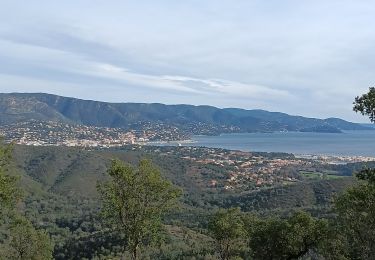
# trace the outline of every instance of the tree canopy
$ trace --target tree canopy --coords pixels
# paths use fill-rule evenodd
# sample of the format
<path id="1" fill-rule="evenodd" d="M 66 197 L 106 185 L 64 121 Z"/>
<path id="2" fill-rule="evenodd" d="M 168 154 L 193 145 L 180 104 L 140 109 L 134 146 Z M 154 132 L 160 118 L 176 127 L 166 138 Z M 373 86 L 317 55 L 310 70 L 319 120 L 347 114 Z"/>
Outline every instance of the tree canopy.
<path id="1" fill-rule="evenodd" d="M 356 112 L 360 112 L 363 116 L 364 115 L 368 116 L 371 121 L 371 122 L 375 123 L 375 87 L 370 87 L 368 93 L 361 95 L 363 96 L 358 96 L 355 98 L 353 110 Z"/>
<path id="2" fill-rule="evenodd" d="M 17 182 L 18 178 L 9 174 L 8 169 L 10 163 L 12 150 L 12 145 L 8 145 L 4 144 L 2 139 L 0 139 L 0 214 L 3 214 L 7 210 L 14 208 L 17 201 L 21 196 L 21 191 L 17 186 Z"/>
<path id="3" fill-rule="evenodd" d="M 350 188 L 341 195 L 336 198 L 334 207 L 338 215 L 340 230 L 344 236 L 346 247 L 351 258 L 356 259 L 370 259 L 375 253 L 375 173 L 375 169 L 365 169 L 357 174 L 357 178 L 361 181 L 357 186 Z"/>
<path id="4" fill-rule="evenodd" d="M 210 232 L 212 236 L 216 241 L 216 245 L 221 259 L 224 260 L 230 259 L 230 257 L 233 253 L 234 249 L 241 241 L 240 239 L 244 237 L 245 233 L 244 224 L 240 210 L 237 208 L 232 208 L 226 210 L 222 209 L 216 212 L 210 220 L 208 227 Z"/>
<path id="5" fill-rule="evenodd" d="M 45 260 L 52 259 L 53 245 L 48 235 L 45 231 L 41 230 L 36 230 L 30 222 L 24 217 L 18 216 L 12 223 L 10 229 L 10 238 L 8 242 L 7 247 L 4 253 L 9 259 L 32 260 Z"/>
<path id="6" fill-rule="evenodd" d="M 181 190 L 173 186 L 171 182 L 163 178 L 159 170 L 148 160 L 142 160 L 136 168 L 130 165 L 114 159 L 108 171 L 112 181 L 97 186 L 102 197 L 103 205 L 103 216 L 118 228 L 118 230 L 124 234 L 126 238 L 126 245 L 123 246 L 131 252 L 133 258 L 137 260 L 139 247 L 147 240 L 155 238 L 162 226 L 161 217 L 176 204 L 177 199 L 181 194 Z"/>
<path id="7" fill-rule="evenodd" d="M 340 235 L 341 243 L 345 244 L 345 248 L 348 256 L 352 259 L 371 259 L 375 254 L 375 169 L 371 168 L 365 168 L 356 174 L 359 183 L 345 191 L 344 193 L 337 197 L 334 204 L 334 208 L 337 214 L 338 228 Z M 368 93 L 364 94 L 360 97 L 355 97 L 354 107 L 354 111 L 359 112 L 363 115 L 367 115 L 371 121 L 375 123 L 375 88 L 371 87 Z"/>
<path id="8" fill-rule="evenodd" d="M 281 219 L 274 217 L 266 219 L 259 219 L 255 221 L 254 225 L 248 233 L 249 237 L 249 245 L 252 251 L 252 255 L 254 259 L 272 260 L 297 259 L 306 255 L 313 250 L 318 251 L 320 247 L 320 243 L 324 243 L 325 240 L 328 234 L 328 224 L 325 220 L 316 219 L 304 212 L 297 212 L 287 219 Z"/>
<path id="9" fill-rule="evenodd" d="M 0 144 L 0 217 L 2 228 L 8 231 L 6 234 L 7 238 L 1 246 L 0 249 L 0 257 L 6 257 L 6 259 L 37 260 L 45 260 L 52 259 L 53 246 L 48 234 L 41 230 L 36 230 L 28 219 L 25 218 L 16 208 L 17 201 L 21 199 L 22 192 L 18 185 L 18 178 L 9 173 L 9 168 L 13 147 L 11 144 L 4 144 L 1 139 Z M 5 213 L 8 213 L 7 218 L 5 218 Z"/>

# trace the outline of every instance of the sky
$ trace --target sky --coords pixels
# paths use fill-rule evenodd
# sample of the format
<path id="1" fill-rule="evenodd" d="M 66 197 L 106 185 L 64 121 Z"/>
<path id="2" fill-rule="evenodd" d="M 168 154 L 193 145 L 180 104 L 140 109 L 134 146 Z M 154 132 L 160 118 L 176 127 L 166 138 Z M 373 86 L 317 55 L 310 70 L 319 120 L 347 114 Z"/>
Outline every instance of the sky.
<path id="1" fill-rule="evenodd" d="M 351 110 L 354 97 L 362 94 L 375 84 L 375 1 L 365 0 L 188 0 L 181 1 L 171 0 L 66 0 L 62 1 L 40 0 L 0 0 L 0 92 L 43 92 L 78 98 L 114 102 L 153 102 L 171 104 L 213 105 L 219 107 L 238 107 L 248 109 L 262 109 L 319 118 L 338 117 L 357 122 L 366 122 L 366 118 L 357 115 Z"/>

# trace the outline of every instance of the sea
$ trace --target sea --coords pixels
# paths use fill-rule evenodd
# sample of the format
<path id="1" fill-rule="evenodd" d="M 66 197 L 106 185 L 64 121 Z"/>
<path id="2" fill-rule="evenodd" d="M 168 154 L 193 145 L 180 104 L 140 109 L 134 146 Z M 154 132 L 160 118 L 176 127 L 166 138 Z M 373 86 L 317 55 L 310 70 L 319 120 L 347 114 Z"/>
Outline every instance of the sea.
<path id="1" fill-rule="evenodd" d="M 206 147 L 221 148 L 233 150 L 268 152 L 283 152 L 296 154 L 317 155 L 346 156 L 358 156 L 375 157 L 375 131 L 367 130 L 369 131 L 345 131 L 342 133 L 317 133 L 295 132 L 254 133 L 223 134 L 218 136 L 196 136 L 192 137 L 192 142 L 181 143 L 178 145 L 201 146 Z"/>

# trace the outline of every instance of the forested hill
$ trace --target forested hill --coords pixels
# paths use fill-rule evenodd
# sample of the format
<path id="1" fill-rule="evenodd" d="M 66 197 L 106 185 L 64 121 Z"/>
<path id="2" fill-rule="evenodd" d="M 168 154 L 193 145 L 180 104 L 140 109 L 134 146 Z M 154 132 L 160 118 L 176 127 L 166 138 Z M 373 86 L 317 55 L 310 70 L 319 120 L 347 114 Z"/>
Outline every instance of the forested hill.
<path id="1" fill-rule="evenodd" d="M 335 132 L 343 130 L 363 130 L 371 128 L 334 118 L 326 119 L 307 118 L 280 113 L 261 110 L 248 110 L 232 108 L 222 109 L 210 106 L 176 105 L 167 105 L 155 103 L 150 104 L 142 103 L 112 103 L 84 100 L 41 93 L 13 93 L 9 94 L 0 94 L 0 124 L 3 125 L 30 120 L 53 121 L 91 126 L 112 127 L 124 127 L 141 122 L 160 123 L 168 124 L 184 128 L 192 129 L 208 127 L 216 128 L 216 133 L 229 132 L 279 131 Z"/>

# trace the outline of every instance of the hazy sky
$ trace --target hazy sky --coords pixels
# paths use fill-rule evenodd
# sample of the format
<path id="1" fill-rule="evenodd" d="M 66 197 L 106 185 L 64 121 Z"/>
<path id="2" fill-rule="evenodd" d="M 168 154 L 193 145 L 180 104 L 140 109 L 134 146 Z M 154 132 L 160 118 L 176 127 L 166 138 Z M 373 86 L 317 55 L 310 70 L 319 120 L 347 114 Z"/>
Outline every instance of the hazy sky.
<path id="1" fill-rule="evenodd" d="M 130 1 L 122 0 L 86 0 L 42 1 L 0 0 L 0 92 L 44 92 L 89 99 L 120 102 L 147 102 L 203 104 L 225 107 L 259 108 L 321 118 L 334 116 L 356 121 L 366 121 L 363 117 L 357 116 L 351 109 L 354 97 L 365 92 L 375 84 L 375 1 L 371 0 L 258 0 L 169 0 Z"/>

